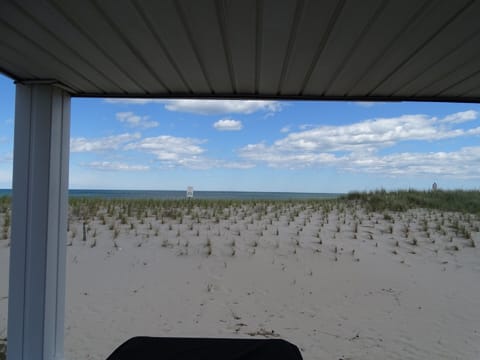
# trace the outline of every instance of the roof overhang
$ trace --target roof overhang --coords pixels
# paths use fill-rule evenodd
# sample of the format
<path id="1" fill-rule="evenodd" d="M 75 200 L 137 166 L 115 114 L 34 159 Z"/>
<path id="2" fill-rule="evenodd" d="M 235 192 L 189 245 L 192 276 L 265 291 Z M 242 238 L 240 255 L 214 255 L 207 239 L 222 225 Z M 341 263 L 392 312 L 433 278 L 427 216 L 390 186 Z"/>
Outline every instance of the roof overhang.
<path id="1" fill-rule="evenodd" d="M 127 0 L 1 0 L 0 6 L 0 70 L 18 82 L 49 81 L 59 84 L 76 96 L 109 97 L 208 98 L 394 101 L 409 100 L 420 101 L 480 102 L 480 1 L 468 0 L 444 1 L 396 0 L 329 1 L 287 0 L 186 0 L 167 1 Z"/>

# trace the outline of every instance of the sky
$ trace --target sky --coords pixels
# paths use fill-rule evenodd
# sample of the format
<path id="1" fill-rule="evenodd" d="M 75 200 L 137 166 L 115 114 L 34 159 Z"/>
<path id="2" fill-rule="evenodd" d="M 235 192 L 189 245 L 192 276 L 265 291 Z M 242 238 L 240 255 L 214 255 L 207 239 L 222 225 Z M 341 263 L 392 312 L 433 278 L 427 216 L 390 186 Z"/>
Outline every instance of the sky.
<path id="1" fill-rule="evenodd" d="M 480 189 L 480 105 L 460 103 L 384 102 L 254 101 L 214 100 L 106 99 L 73 98 L 71 108 L 70 189 L 122 189 L 183 190 L 192 185 L 196 190 L 315 192 L 339 193 L 380 189 L 429 189 L 434 181 L 443 189 Z M 12 80 L 0 75 L 0 188 L 11 188 L 12 171 L 15 87 Z"/>

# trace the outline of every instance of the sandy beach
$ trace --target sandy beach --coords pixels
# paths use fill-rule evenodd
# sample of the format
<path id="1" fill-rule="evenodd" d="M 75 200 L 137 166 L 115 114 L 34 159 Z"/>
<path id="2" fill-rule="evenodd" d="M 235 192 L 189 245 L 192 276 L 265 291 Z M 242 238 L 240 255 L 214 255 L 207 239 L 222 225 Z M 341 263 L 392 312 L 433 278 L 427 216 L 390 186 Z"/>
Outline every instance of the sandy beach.
<path id="1" fill-rule="evenodd" d="M 67 246 L 67 277 L 65 350 L 67 359 L 105 359 L 118 344 L 133 336 L 278 337 L 288 340 L 299 346 L 305 360 L 389 359 L 478 359 L 480 355 L 480 218 L 473 214 L 419 208 L 402 211 L 371 211 L 355 201 L 120 201 L 76 200 L 71 206 Z M 8 263 L 9 245 L 8 230 L 2 230 L 0 245 L 0 338 L 5 338 L 8 294 Z M 5 223 L 5 210 L 0 216 L 0 225 Z"/>

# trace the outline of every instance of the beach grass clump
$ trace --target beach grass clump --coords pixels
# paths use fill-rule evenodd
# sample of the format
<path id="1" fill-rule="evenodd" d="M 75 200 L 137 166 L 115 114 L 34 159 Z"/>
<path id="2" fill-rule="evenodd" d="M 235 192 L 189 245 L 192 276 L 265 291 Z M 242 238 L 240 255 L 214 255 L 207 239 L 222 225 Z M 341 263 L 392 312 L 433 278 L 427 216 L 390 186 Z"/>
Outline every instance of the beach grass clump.
<path id="1" fill-rule="evenodd" d="M 427 233 L 429 228 L 428 226 L 428 222 L 426 218 L 425 218 L 421 220 L 421 224 L 422 230 L 423 232 Z"/>
<path id="2" fill-rule="evenodd" d="M 207 256 L 211 256 L 213 252 L 213 247 L 211 239 L 207 237 L 205 245 L 206 254 Z"/>
<path id="3" fill-rule="evenodd" d="M 460 250 L 461 249 L 457 246 L 459 245 L 450 245 L 452 246 L 447 246 L 446 245 L 445 250 L 450 251 L 456 251 L 456 252 Z"/>
<path id="4" fill-rule="evenodd" d="M 472 235 L 470 231 L 465 227 L 463 227 L 461 233 L 462 231 L 462 235 L 465 239 L 469 240 L 472 239 Z"/>
<path id="5" fill-rule="evenodd" d="M 82 227 L 82 241 L 86 242 L 84 241 L 88 240 L 86 238 L 87 229 L 86 231 L 86 222 L 83 222 Z"/>

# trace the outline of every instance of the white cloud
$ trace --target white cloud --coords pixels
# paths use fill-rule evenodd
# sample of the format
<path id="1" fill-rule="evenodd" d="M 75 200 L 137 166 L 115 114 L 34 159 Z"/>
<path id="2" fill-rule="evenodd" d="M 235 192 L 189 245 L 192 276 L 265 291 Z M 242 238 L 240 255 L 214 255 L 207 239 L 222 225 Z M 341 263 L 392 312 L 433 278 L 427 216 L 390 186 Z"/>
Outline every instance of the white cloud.
<path id="1" fill-rule="evenodd" d="M 242 129 L 243 127 L 242 122 L 237 120 L 229 119 L 223 119 L 214 123 L 213 126 L 216 129 L 220 131 L 238 131 Z"/>
<path id="2" fill-rule="evenodd" d="M 480 126 L 466 130 L 454 126 L 459 120 L 472 119 L 476 112 L 464 112 L 450 115 L 442 119 L 420 115 L 405 115 L 394 118 L 385 118 L 370 120 L 348 125 L 330 126 L 321 126 L 308 130 L 289 134 L 270 145 L 266 143 L 249 144 L 238 151 L 239 156 L 246 161 L 256 163 L 264 163 L 272 167 L 297 168 L 316 166 L 334 166 L 340 169 L 351 171 L 362 171 L 390 175 L 411 174 L 436 174 L 448 176 L 471 177 L 480 177 L 480 147 L 467 147 L 457 151 L 430 153 L 409 153 L 393 154 L 382 156 L 378 155 L 379 150 L 408 140 L 428 141 L 480 134 Z"/>
<path id="3" fill-rule="evenodd" d="M 116 117 L 120 122 L 125 123 L 132 127 L 149 128 L 156 127 L 160 124 L 156 121 L 153 121 L 149 120 L 149 116 L 143 116 L 137 115 L 132 112 L 118 112 L 117 114 L 116 112 Z"/>
<path id="4" fill-rule="evenodd" d="M 235 161 L 231 162 L 223 160 L 213 159 L 202 156 L 192 156 L 194 157 L 184 158 L 179 160 L 176 164 L 170 163 L 165 164 L 169 167 L 173 167 L 175 165 L 197 170 L 207 170 L 215 168 L 240 169 L 249 169 L 255 167 L 255 164 L 248 162 L 237 162 Z"/>
<path id="5" fill-rule="evenodd" d="M 251 114 L 257 112 L 265 112 L 271 114 L 280 111 L 283 105 L 279 101 L 256 100 L 223 100 L 201 99 L 175 99 L 171 100 L 159 99 L 131 99 L 125 98 L 111 99 L 105 99 L 107 103 L 134 105 L 142 105 L 154 103 L 164 104 L 166 109 L 170 111 L 191 113 L 203 115 L 239 114 Z"/>
<path id="6" fill-rule="evenodd" d="M 97 152 L 111 150 L 117 150 L 123 145 L 131 141 L 139 139 L 142 136 L 138 133 L 125 133 L 123 134 L 110 136 L 101 138 L 97 138 L 89 139 L 84 137 L 72 138 L 70 144 L 70 151 L 74 153 L 79 152 Z"/>
<path id="7" fill-rule="evenodd" d="M 257 144 L 250 144 L 239 150 L 240 157 L 250 162 L 265 162 L 268 166 L 273 167 L 296 168 L 300 168 L 318 165 L 336 164 L 340 161 L 334 154 L 323 152 L 285 152 L 279 151 L 273 147 L 269 147 L 263 143 Z"/>
<path id="8" fill-rule="evenodd" d="M 322 152 L 341 151 L 373 151 L 385 147 L 391 146 L 401 141 L 412 140 L 424 140 L 429 141 L 478 134 L 480 128 L 466 130 L 447 126 L 436 118 L 423 115 L 404 115 L 396 118 L 380 118 L 347 125 L 335 126 L 321 126 L 308 130 L 289 134 L 288 136 L 275 142 L 272 146 L 282 151 L 318 151 Z"/>
<path id="9" fill-rule="evenodd" d="M 476 135 L 480 135 L 480 127 L 476 127 L 476 128 L 469 129 L 465 131 L 465 135 L 470 136 Z"/>
<path id="10" fill-rule="evenodd" d="M 373 156 L 368 159 L 351 157 L 344 167 L 346 170 L 357 171 L 362 171 L 397 176 L 422 175 L 427 176 L 448 177 L 452 177 L 468 179 L 480 178 L 480 168 L 478 165 L 480 162 L 480 147 L 464 147 L 457 151 L 445 152 L 413 153 L 400 153 L 377 157 Z"/>
<path id="11" fill-rule="evenodd" d="M 206 140 L 190 138 L 186 138 L 165 135 L 161 136 L 146 138 L 136 142 L 131 143 L 125 146 L 125 150 L 133 150 L 142 151 L 154 155 L 159 162 L 161 167 L 168 168 L 183 167 L 198 170 L 205 170 L 215 168 L 244 169 L 255 167 L 255 163 L 242 161 L 230 161 L 208 158 L 205 154 L 206 150 L 201 146 Z"/>
<path id="12" fill-rule="evenodd" d="M 291 131 L 291 126 L 289 125 L 287 126 L 285 126 L 280 129 L 281 134 L 282 133 L 286 133 Z"/>
<path id="13" fill-rule="evenodd" d="M 377 102 L 361 101 L 355 101 L 354 104 L 359 106 L 362 107 L 369 108 L 381 102 Z"/>
<path id="14" fill-rule="evenodd" d="M 469 111 L 460 112 L 452 114 L 451 114 L 440 120 L 441 123 L 448 123 L 457 124 L 466 122 L 474 120 L 478 118 L 478 112 L 477 112 L 473 110 L 467 110 Z"/>
<path id="15" fill-rule="evenodd" d="M 248 149 L 243 149 L 241 156 L 251 162 L 266 162 L 270 167 L 295 169 L 316 166 L 332 166 L 344 171 L 373 173 L 390 176 L 423 176 L 452 177 L 468 179 L 480 179 L 480 147 L 466 147 L 456 151 L 447 152 L 411 153 L 399 153 L 382 156 L 378 156 L 374 154 L 359 154 L 351 153 L 347 155 L 338 156 L 332 153 L 294 153 L 284 154 L 272 152 L 268 147 L 258 144 L 252 146 Z"/>
<path id="16" fill-rule="evenodd" d="M 144 171 L 149 170 L 150 167 L 145 165 L 135 165 L 118 162 L 100 161 L 96 161 L 88 163 L 82 165 L 86 167 L 98 170 L 113 171 Z"/>
<path id="17" fill-rule="evenodd" d="M 205 140 L 177 137 L 166 135 L 162 135 L 163 136 L 145 138 L 139 141 L 128 144 L 125 148 L 127 150 L 138 150 L 153 154 L 157 157 L 158 160 L 175 164 L 180 164 L 189 159 L 194 159 L 205 151 L 202 147 L 198 146 L 206 141 Z"/>
<path id="18" fill-rule="evenodd" d="M 101 138 L 92 139 L 82 138 L 74 138 L 71 142 L 71 152 L 99 152 L 112 150 L 123 151 L 134 150 L 144 152 L 155 156 L 161 167 L 167 168 L 182 167 L 201 170 L 215 168 L 246 169 L 254 167 L 255 163 L 242 161 L 228 161 L 209 158 L 203 155 L 206 151 L 201 145 L 207 141 L 202 139 L 177 137 L 166 135 L 141 139 L 140 133 L 131 134 L 130 133 Z M 96 161 L 92 162 L 80 164 L 84 167 L 100 170 L 121 171 L 144 171 L 151 168 L 145 165 L 129 164 L 119 161 Z"/>

